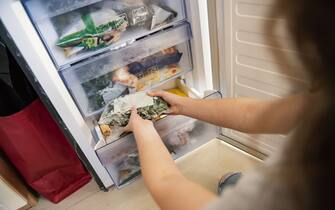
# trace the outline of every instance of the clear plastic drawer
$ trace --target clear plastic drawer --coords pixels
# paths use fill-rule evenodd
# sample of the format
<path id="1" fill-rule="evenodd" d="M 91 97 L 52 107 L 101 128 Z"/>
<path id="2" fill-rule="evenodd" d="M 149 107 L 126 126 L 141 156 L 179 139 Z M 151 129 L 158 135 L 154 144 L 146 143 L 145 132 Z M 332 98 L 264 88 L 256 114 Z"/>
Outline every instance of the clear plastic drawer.
<path id="1" fill-rule="evenodd" d="M 100 113 L 108 102 L 118 97 L 135 92 L 147 90 L 151 88 L 156 87 L 169 80 L 177 77 L 191 70 L 192 70 L 192 57 L 189 44 L 190 34 L 188 23 L 180 26 L 148 36 L 128 47 L 102 55 L 92 59 L 85 63 L 79 64 L 74 68 L 67 69 L 60 72 L 63 79 L 68 88 L 81 111 L 84 117 L 90 117 Z"/>
<path id="2" fill-rule="evenodd" d="M 118 188 L 124 185 L 128 184 L 133 180 L 140 175 L 140 166 L 137 148 L 133 135 L 127 135 L 127 136 L 105 147 L 104 147 L 97 151 L 98 156 L 100 160 L 107 170 L 113 181 Z"/>
<path id="3" fill-rule="evenodd" d="M 174 159 L 177 159 L 205 144 L 219 135 L 219 128 L 208 123 L 184 116 L 179 115 L 177 116 L 168 116 L 160 120 L 154 124 L 157 131 L 169 151 Z M 141 174 L 141 171 L 136 143 L 133 134 L 129 134 L 97 150 L 96 152 L 101 162 L 107 170 L 113 180 L 115 185 L 119 188 L 123 187 L 132 182 Z M 215 99 L 223 97 L 219 92 L 216 92 L 206 97 L 208 99 Z"/>
<path id="4" fill-rule="evenodd" d="M 163 129 L 166 131 L 158 130 L 158 131 L 167 148 L 174 159 L 179 158 L 218 136 L 218 129 L 217 127 L 204 122 L 198 121 L 191 118 L 180 116 L 174 116 L 161 120 L 160 124 L 167 124 L 171 123 L 175 125 Z M 141 171 L 138 154 L 136 143 L 132 134 L 131 134 L 103 147 L 96 151 L 100 160 L 109 173 L 117 187 L 120 188 L 129 184 L 137 178 L 141 173 Z M 178 124 L 173 123 L 177 120 Z"/>
<path id="5" fill-rule="evenodd" d="M 63 69 L 74 63 L 109 50 L 116 50 L 132 43 L 143 36 L 176 24 L 182 21 L 186 18 L 184 0 L 155 0 L 141 1 L 137 0 L 133 1 L 119 0 L 65 0 L 25 0 L 23 3 L 34 24 L 46 46 L 51 56 L 58 67 Z"/>

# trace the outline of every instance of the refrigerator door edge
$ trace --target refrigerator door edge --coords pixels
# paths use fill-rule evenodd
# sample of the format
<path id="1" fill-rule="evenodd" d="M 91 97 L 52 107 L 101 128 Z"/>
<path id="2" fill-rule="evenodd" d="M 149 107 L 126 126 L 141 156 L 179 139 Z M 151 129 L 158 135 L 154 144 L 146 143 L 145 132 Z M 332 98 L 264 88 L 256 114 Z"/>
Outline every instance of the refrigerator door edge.
<path id="1" fill-rule="evenodd" d="M 186 3 L 187 13 L 188 19 L 191 25 L 193 38 L 191 41 L 191 48 L 193 59 L 194 69 L 192 73 L 192 78 L 194 87 L 198 92 L 203 93 L 207 90 L 213 90 L 212 73 L 211 55 L 210 44 L 210 35 L 208 17 L 207 4 L 207 0 L 187 0 Z"/>

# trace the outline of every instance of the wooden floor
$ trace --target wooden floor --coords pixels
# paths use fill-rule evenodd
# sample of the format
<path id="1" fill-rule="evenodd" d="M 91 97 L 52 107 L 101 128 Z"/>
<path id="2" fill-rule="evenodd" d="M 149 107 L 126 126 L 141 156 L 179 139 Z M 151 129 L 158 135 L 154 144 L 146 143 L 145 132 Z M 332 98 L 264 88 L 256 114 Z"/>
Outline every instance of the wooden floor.
<path id="1" fill-rule="evenodd" d="M 243 172 L 261 163 L 261 161 L 219 140 L 215 139 L 186 156 L 177 160 L 178 166 L 185 176 L 191 180 L 200 184 L 215 193 L 218 179 L 224 174 L 231 171 L 241 171 Z M 81 189 L 57 205 L 52 204 L 44 199 L 40 199 L 39 203 L 33 210 L 53 210 L 57 209 L 86 210 L 131 210 L 135 209 L 140 210 L 145 210 L 158 209 L 144 185 L 142 178 L 139 178 L 137 181 L 126 187 L 120 190 L 113 188 L 106 192 L 99 191 L 97 185 L 92 181 Z"/>

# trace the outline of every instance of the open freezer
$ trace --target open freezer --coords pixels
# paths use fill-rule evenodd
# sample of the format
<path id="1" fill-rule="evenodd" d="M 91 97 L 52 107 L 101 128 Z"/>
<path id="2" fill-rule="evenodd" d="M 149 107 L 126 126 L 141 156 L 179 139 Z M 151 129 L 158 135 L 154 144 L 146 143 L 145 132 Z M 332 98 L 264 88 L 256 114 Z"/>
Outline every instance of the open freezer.
<path id="1" fill-rule="evenodd" d="M 119 134 L 110 139 L 105 136 L 97 123 L 102 112 L 107 104 L 117 98 L 138 92 L 154 89 L 161 89 L 183 94 L 186 97 L 202 97 L 202 91 L 208 86 L 206 78 L 211 75 L 210 56 L 204 47 L 209 39 L 204 35 L 208 29 L 200 24 L 203 11 L 202 1 L 186 0 L 74 0 L 67 1 L 53 0 L 25 0 L 21 1 L 6 0 L 1 3 L 1 17 L 7 30 L 26 63 L 27 71 L 38 85 L 39 90 L 59 118 L 59 123 L 94 176 L 102 188 L 106 189 L 114 184 L 118 187 L 125 186 L 134 180 L 139 174 L 138 162 L 135 143 L 132 134 Z M 217 127 L 188 118 L 177 116 L 168 116 L 158 121 L 155 125 L 175 159 L 184 155 L 218 135 Z M 131 170 L 126 167 L 132 164 Z"/>
<path id="2" fill-rule="evenodd" d="M 48 108 L 56 119 L 101 188 L 105 189 L 115 184 L 120 187 L 130 183 L 139 173 L 138 162 L 133 137 L 129 135 L 122 135 L 115 139 L 106 138 L 97 124 L 100 113 L 108 99 L 116 96 L 113 88 L 118 77 L 114 75 L 120 70 L 131 73 L 133 66 L 139 66 L 146 74 L 137 75 L 138 81 L 149 75 L 153 80 L 143 83 L 144 90 L 157 89 L 180 91 L 189 97 L 198 97 L 213 89 L 213 81 L 226 97 L 250 97 L 264 99 L 279 98 L 296 92 L 308 83 L 308 78 L 297 71 L 302 68 L 296 57 L 299 53 L 289 44 L 283 20 L 268 16 L 274 5 L 272 1 L 262 0 L 249 0 L 242 3 L 238 0 L 225 1 L 219 0 L 207 1 L 197 0 L 23 0 L 1 0 L 0 5 L 0 35 L 5 41 Z M 220 129 L 220 135 L 225 141 L 239 148 L 262 158 L 276 150 L 285 138 L 277 135 L 249 135 L 228 129 Z M 204 142 L 213 137 L 194 125 L 197 129 L 189 132 L 193 120 L 181 122 L 177 118 L 167 117 L 156 123 L 157 128 L 167 142 L 176 133 L 178 142 L 184 142 L 183 137 L 188 136 L 189 142 Z M 168 145 L 176 157 L 187 153 L 199 145 L 195 144 L 187 144 L 176 149 Z M 169 73 L 180 72 L 161 79 L 161 72 L 166 72 L 166 65 L 161 65 L 171 58 L 177 68 Z M 285 54 L 291 65 L 276 62 L 273 52 Z M 272 35 L 263 32 L 266 23 L 274 26 L 279 23 L 279 29 Z M 279 38 L 283 46 L 273 46 L 265 40 Z M 135 93 L 139 87 L 134 85 L 119 95 Z M 159 124 L 170 127 L 170 132 L 160 130 Z M 211 55 L 216 68 L 212 69 Z M 210 35 L 214 45 L 210 45 Z M 124 80 L 126 84 L 134 83 Z M 193 134 L 198 130 L 203 132 Z M 174 126 L 173 122 L 179 122 Z"/>

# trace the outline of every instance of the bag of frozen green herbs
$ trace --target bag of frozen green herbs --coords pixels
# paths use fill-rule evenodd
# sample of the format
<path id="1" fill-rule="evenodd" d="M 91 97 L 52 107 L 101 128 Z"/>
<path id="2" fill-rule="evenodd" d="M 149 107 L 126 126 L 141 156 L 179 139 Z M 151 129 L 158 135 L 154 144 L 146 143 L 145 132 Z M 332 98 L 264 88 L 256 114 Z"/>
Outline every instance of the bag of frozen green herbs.
<path id="1" fill-rule="evenodd" d="M 131 109 L 133 106 L 137 107 L 138 114 L 144 119 L 151 120 L 156 120 L 162 115 L 167 113 L 169 107 L 166 101 L 159 97 L 149 97 L 146 93 L 140 92 L 116 99 L 110 102 L 106 107 L 99 120 L 100 129 L 105 137 L 110 136 L 113 128 L 117 128 L 124 127 L 128 124 L 131 113 Z"/>

